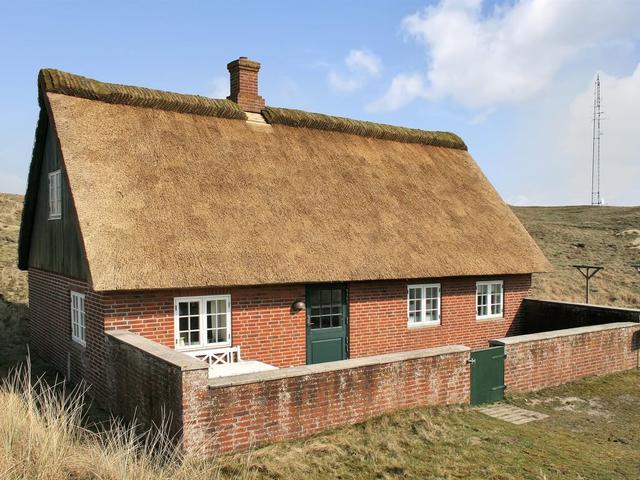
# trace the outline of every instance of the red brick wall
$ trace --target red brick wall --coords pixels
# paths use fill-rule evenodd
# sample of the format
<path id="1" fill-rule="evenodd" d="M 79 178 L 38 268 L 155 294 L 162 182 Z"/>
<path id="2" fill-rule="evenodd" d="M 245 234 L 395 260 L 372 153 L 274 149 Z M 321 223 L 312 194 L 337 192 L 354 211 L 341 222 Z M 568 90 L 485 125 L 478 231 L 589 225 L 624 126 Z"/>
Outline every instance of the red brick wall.
<path id="1" fill-rule="evenodd" d="M 86 284 L 62 276 L 31 269 L 30 276 L 34 345 L 62 371 L 66 370 L 67 352 L 71 352 L 74 370 L 85 372 L 84 377 L 99 386 L 107 383 L 104 373 L 103 330 L 126 329 L 167 346 L 174 348 L 174 297 L 220 294 L 231 294 L 232 308 L 232 344 L 241 346 L 243 358 L 255 359 L 280 367 L 306 364 L 306 332 L 304 311 L 291 315 L 290 308 L 293 302 L 304 298 L 304 285 L 254 287 L 223 289 L 163 290 L 139 292 L 87 292 L 87 332 L 87 350 L 70 340 L 69 290 L 73 284 L 82 291 L 86 291 Z M 444 345 L 463 344 L 472 347 L 485 347 L 489 339 L 518 333 L 518 314 L 521 301 L 530 292 L 530 275 L 503 276 L 505 291 L 504 318 L 478 321 L 475 317 L 475 278 L 441 279 L 442 308 L 440 325 L 415 328 L 407 327 L 407 285 L 412 282 L 400 281 L 351 283 L 348 287 L 349 306 L 350 356 L 354 358 L 398 351 L 407 351 Z"/>
<path id="2" fill-rule="evenodd" d="M 174 297 L 225 294 L 231 294 L 232 310 L 232 345 L 241 345 L 241 355 L 247 359 L 256 359 L 280 367 L 305 364 L 306 360 L 306 329 L 304 311 L 292 315 L 289 308 L 297 300 L 304 299 L 304 286 L 266 286 L 254 288 L 210 289 L 110 293 L 104 295 L 105 329 L 127 329 L 172 348 L 174 347 Z"/>
<path id="3" fill-rule="evenodd" d="M 440 283 L 442 299 L 441 325 L 435 327 L 407 328 L 407 284 L 425 282 L 419 281 L 364 282 L 348 284 L 349 303 L 350 355 L 353 358 L 397 351 L 407 351 L 444 345 L 463 344 L 473 347 L 487 347 L 489 339 L 517 333 L 519 326 L 519 310 L 522 299 L 530 293 L 531 275 L 501 276 L 505 283 L 504 318 L 478 321 L 475 317 L 476 278 L 429 280 L 429 283 Z M 174 342 L 174 297 L 185 296 L 231 294 L 232 308 L 232 344 L 241 346 L 243 358 L 259 360 L 280 367 L 306 364 L 305 312 L 292 315 L 289 309 L 295 300 L 304 299 L 304 285 L 241 288 L 109 293 L 104 295 L 105 329 L 127 329 L 173 348 Z"/>
<path id="4" fill-rule="evenodd" d="M 202 416 L 199 423 L 206 443 L 206 453 L 216 453 L 249 448 L 267 443 L 305 437 L 324 430 L 342 425 L 356 423 L 387 412 L 424 405 L 469 403 L 469 368 L 465 361 L 469 358 L 469 348 L 453 347 L 446 353 L 424 351 L 411 353 L 407 359 L 400 354 L 369 358 L 366 365 L 358 364 L 361 360 L 356 360 L 289 369 L 300 373 L 294 376 L 285 376 L 287 371 L 281 371 L 284 378 L 273 379 L 273 371 L 255 375 L 249 384 L 224 385 L 225 379 L 210 382 L 208 400 L 197 408 Z"/>
<path id="5" fill-rule="evenodd" d="M 505 380 L 507 394 L 534 391 L 547 387 L 560 385 L 575 380 L 589 376 L 615 372 L 639 367 L 640 324 L 620 323 L 578 328 L 513 337 L 492 341 L 493 345 L 504 345 L 507 356 L 505 362 Z"/>
<path id="6" fill-rule="evenodd" d="M 352 358 L 396 351 L 406 351 L 443 345 L 462 344 L 474 348 L 487 347 L 489 340 L 519 333 L 520 325 L 520 307 L 523 299 L 530 294 L 531 282 L 531 275 L 513 275 L 494 278 L 504 280 L 504 314 L 502 319 L 476 320 L 476 281 L 490 278 L 473 278 L 433 279 L 422 281 L 404 281 L 353 283 L 349 285 L 350 341 L 350 353 Z M 407 324 L 407 285 L 423 283 L 441 283 L 441 325 L 409 328 Z"/>
<path id="7" fill-rule="evenodd" d="M 97 351 L 96 346 L 101 342 L 102 330 L 100 315 L 100 303 L 92 292 L 88 291 L 86 282 L 36 269 L 29 269 L 28 275 L 29 287 L 30 325 L 31 346 L 41 357 L 51 363 L 66 376 L 69 368 L 72 381 L 78 381 L 84 378 L 91 378 L 94 364 L 98 359 L 93 355 Z M 85 293 L 86 348 L 71 339 L 70 291 Z"/>

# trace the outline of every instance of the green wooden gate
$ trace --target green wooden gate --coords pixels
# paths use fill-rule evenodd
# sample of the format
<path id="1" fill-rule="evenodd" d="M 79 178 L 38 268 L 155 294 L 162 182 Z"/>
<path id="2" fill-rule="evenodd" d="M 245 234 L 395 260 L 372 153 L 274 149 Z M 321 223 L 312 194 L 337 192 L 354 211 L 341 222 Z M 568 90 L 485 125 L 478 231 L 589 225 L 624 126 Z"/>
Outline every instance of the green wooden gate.
<path id="1" fill-rule="evenodd" d="M 504 346 L 499 346 L 471 352 L 471 405 L 477 405 L 487 403 L 491 403 L 503 400 L 505 387 L 504 382 L 504 360 L 506 356 L 504 350 Z"/>
<path id="2" fill-rule="evenodd" d="M 347 359 L 347 337 L 348 325 L 346 291 L 346 286 L 342 284 L 331 284 L 329 285 L 314 285 L 306 287 L 307 345 L 307 364 L 312 364 Z"/>

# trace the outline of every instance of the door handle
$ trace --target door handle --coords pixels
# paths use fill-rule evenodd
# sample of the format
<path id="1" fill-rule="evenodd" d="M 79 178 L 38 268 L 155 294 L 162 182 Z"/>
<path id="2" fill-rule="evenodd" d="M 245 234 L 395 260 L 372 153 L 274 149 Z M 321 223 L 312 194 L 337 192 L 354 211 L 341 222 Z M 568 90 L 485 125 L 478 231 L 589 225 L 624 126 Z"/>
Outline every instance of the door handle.
<path id="1" fill-rule="evenodd" d="M 476 359 L 472 358 L 470 358 L 466 360 L 466 363 L 472 365 L 472 366 L 476 363 Z"/>

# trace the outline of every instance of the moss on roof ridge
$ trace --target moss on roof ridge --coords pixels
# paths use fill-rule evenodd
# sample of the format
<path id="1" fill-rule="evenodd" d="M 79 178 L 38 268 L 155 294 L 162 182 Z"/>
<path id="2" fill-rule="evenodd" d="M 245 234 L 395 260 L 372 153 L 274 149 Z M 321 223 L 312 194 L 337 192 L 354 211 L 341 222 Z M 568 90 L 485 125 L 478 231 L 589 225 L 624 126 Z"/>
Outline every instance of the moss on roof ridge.
<path id="1" fill-rule="evenodd" d="M 243 120 L 247 118 L 243 110 L 233 101 L 224 99 L 215 99 L 196 95 L 182 94 L 140 87 L 108 83 L 49 68 L 40 70 L 38 81 L 40 92 L 57 93 L 115 104 L 120 104 L 159 109 L 169 111 Z"/>
<path id="2" fill-rule="evenodd" d="M 462 150 L 467 150 L 467 146 L 459 136 L 449 132 L 421 130 L 346 118 L 285 108 L 267 107 L 261 112 L 269 124 L 279 124 L 296 127 L 304 127 L 346 133 L 387 140 L 391 140 L 409 143 L 418 143 Z"/>

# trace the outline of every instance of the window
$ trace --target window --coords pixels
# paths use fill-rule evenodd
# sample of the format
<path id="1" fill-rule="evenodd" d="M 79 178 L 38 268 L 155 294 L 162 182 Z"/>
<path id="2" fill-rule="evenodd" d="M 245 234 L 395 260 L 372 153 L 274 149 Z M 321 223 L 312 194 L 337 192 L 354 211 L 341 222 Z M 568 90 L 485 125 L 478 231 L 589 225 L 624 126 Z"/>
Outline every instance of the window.
<path id="1" fill-rule="evenodd" d="M 80 344 L 84 346 L 86 345 L 85 340 L 85 295 L 77 292 L 71 291 L 71 323 L 72 339 Z"/>
<path id="2" fill-rule="evenodd" d="M 61 219 L 61 170 L 57 170 L 49 173 L 49 219 Z"/>
<path id="3" fill-rule="evenodd" d="M 503 281 L 488 281 L 486 282 L 477 282 L 477 292 L 476 296 L 477 300 L 477 318 L 499 318 L 503 316 Z"/>
<path id="4" fill-rule="evenodd" d="M 431 284 L 429 285 L 408 285 L 408 326 L 414 326 L 436 324 L 440 323 L 440 284 Z"/>
<path id="5" fill-rule="evenodd" d="M 218 347 L 231 345 L 231 300 L 229 295 L 220 295 L 216 296 L 176 298 L 174 302 L 175 308 L 175 343 L 177 349 L 196 349 L 210 346 Z"/>

